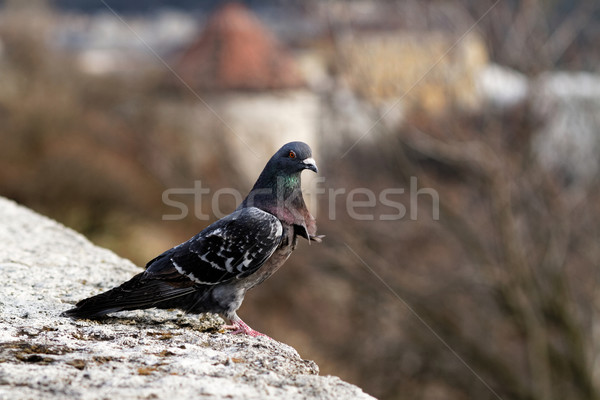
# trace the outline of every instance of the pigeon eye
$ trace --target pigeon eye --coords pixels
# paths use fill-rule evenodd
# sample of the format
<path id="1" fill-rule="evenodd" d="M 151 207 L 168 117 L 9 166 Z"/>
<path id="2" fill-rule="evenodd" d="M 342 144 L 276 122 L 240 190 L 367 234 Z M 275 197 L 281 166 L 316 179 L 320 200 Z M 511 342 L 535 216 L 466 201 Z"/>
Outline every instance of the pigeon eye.
<path id="1" fill-rule="evenodd" d="M 296 153 L 293 151 L 289 151 L 288 157 L 291 159 L 297 158 L 296 157 Z"/>

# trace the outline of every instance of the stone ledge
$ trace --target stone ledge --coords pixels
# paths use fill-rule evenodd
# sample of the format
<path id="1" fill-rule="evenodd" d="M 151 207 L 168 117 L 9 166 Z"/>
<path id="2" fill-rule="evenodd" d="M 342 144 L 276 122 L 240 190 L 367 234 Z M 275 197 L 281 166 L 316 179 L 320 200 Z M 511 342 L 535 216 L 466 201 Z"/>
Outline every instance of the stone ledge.
<path id="1" fill-rule="evenodd" d="M 48 399 L 82 398 L 89 399 L 195 398 L 200 396 L 204 398 L 287 399 L 313 398 L 322 399 L 371 399 L 360 389 L 335 377 L 318 375 L 318 367 L 314 362 L 303 360 L 293 348 L 272 339 L 230 335 L 218 332 L 221 321 L 213 316 L 198 317 L 175 311 L 152 310 L 127 312 L 101 321 L 82 320 L 76 321 L 60 317 L 60 313 L 69 308 L 78 300 L 107 289 L 131 277 L 139 268 L 109 251 L 93 245 L 81 235 L 53 221 L 4 198 L 0 198 L 0 270 L 3 280 L 0 290 L 0 398 L 21 399 L 41 398 Z"/>

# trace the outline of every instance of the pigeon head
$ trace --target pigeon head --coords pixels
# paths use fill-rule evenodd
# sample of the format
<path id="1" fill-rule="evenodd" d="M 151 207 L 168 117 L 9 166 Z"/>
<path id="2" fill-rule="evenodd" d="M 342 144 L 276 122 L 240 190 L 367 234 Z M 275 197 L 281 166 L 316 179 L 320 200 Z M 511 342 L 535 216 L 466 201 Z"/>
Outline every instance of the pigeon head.
<path id="1" fill-rule="evenodd" d="M 312 152 L 310 148 L 306 143 L 300 142 L 290 142 L 281 147 L 271 158 L 267 163 L 259 177 L 253 189 L 263 189 L 267 188 L 272 189 L 279 188 L 282 184 L 286 188 L 294 190 L 300 188 L 300 175 L 303 170 L 308 169 L 317 172 L 318 170 L 315 161 L 312 157 Z"/>
<path id="2" fill-rule="evenodd" d="M 305 169 L 308 169 L 318 173 L 318 170 L 315 161 L 312 157 L 312 152 L 310 148 L 306 143 L 300 142 L 290 142 L 280 148 L 273 156 L 267 164 L 265 169 L 270 168 L 275 170 L 281 175 L 287 174 L 291 175 L 299 173 Z"/>
<path id="3" fill-rule="evenodd" d="M 315 161 L 312 157 L 312 152 L 309 146 L 302 142 L 290 142 L 281 147 L 269 160 L 249 194 L 240 207 L 254 206 L 274 214 L 281 218 L 292 221 L 299 218 L 292 218 L 290 214 L 298 214 L 299 210 L 306 210 L 302 196 L 300 175 L 302 171 L 307 169 L 316 172 L 318 171 Z"/>

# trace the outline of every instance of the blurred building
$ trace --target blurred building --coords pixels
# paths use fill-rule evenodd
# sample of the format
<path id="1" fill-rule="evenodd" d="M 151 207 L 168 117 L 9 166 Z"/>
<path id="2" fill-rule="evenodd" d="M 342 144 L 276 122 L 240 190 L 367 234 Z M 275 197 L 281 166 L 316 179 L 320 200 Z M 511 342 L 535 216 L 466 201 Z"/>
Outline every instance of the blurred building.
<path id="1" fill-rule="evenodd" d="M 460 111 L 475 112 L 482 109 L 484 104 L 481 92 L 478 88 L 479 75 L 487 68 L 489 56 L 484 40 L 474 32 L 465 35 L 460 28 L 464 12 L 448 13 L 438 7 L 417 6 L 413 3 L 382 4 L 380 7 L 371 2 L 358 1 L 350 4 L 335 1 L 327 10 L 331 23 L 331 39 L 332 69 L 337 72 L 336 85 L 330 94 L 329 109 L 323 122 L 328 131 L 336 130 L 337 134 L 326 137 L 327 147 L 342 152 L 348 151 L 348 143 L 366 142 L 378 139 L 378 132 L 395 132 L 405 123 L 406 117 L 416 112 L 434 117 L 450 112 Z"/>
<path id="2" fill-rule="evenodd" d="M 233 167 L 250 182 L 254 181 L 268 159 L 279 147 L 289 141 L 298 140 L 313 144 L 317 141 L 319 97 L 307 89 L 296 62 L 290 53 L 246 6 L 236 3 L 229 3 L 217 10 L 209 19 L 203 31 L 176 58 L 174 69 L 176 75 L 169 78 L 181 87 L 182 82 L 198 96 L 200 101 L 194 104 L 194 125 L 198 135 L 205 137 L 211 135 L 211 139 L 221 144 L 231 159 L 236 161 Z"/>
<path id="3" fill-rule="evenodd" d="M 600 170 L 600 162 L 597 155 L 600 149 L 600 87 L 600 75 L 583 72 L 554 72 L 548 71 L 538 77 L 534 82 L 531 97 L 534 113 L 543 121 L 534 142 L 534 150 L 543 165 L 561 175 L 565 182 L 580 187 L 594 182 Z"/>
<path id="4" fill-rule="evenodd" d="M 181 46 L 197 33 L 198 21 L 202 16 L 170 10 L 161 10 L 151 15 L 141 16 L 116 16 L 107 9 L 93 15 L 69 13 L 56 15 L 58 19 L 52 36 L 57 46 L 74 52 L 79 66 L 85 73 L 100 75 L 117 73 L 138 75 L 141 68 L 145 70 L 151 68 L 157 69 L 164 68 L 157 55 L 163 56 L 170 53 L 173 49 Z"/>
<path id="5" fill-rule="evenodd" d="M 442 31 L 418 32 L 399 30 L 377 32 L 365 32 L 359 36 L 354 35 L 341 38 L 338 43 L 341 55 L 340 68 L 344 75 L 355 91 L 375 104 L 380 104 L 399 99 L 407 109 L 422 109 L 431 114 L 438 114 L 453 107 L 470 110 L 478 108 L 479 98 L 475 85 L 475 79 L 480 70 L 487 64 L 488 58 L 487 50 L 483 41 L 478 35 L 472 34 L 460 38 Z"/>

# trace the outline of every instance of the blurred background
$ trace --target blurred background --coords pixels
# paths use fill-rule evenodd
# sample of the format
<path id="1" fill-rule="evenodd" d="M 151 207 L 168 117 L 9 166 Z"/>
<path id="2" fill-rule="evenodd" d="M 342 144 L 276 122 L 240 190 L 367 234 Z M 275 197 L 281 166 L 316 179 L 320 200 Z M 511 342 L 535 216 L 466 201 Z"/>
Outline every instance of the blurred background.
<path id="1" fill-rule="evenodd" d="M 212 193 L 233 188 L 245 194 L 271 154 L 289 139 L 310 143 L 321 172 L 320 194 L 313 190 L 309 205 L 326 240 L 310 246 L 303 240 L 285 267 L 257 290 L 249 292 L 240 314 L 254 328 L 295 347 L 303 357 L 316 360 L 323 374 L 335 374 L 382 399 L 595 399 L 600 397 L 600 325 L 599 317 L 600 203 L 598 180 L 600 140 L 600 3 L 592 0 L 304 1 L 254 0 L 239 4 L 216 1 L 48 0 L 0 1 L 0 194 L 64 223 L 141 266 L 161 252 L 189 238 L 218 217 L 209 193 L 199 200 L 185 191 L 172 197 L 190 210 L 185 219 L 162 219 L 180 211 L 162 200 L 165 189 L 194 188 L 197 180 Z M 348 192 L 363 187 L 377 195 L 374 201 L 362 190 L 351 199 L 372 204 L 349 212 Z M 236 208 L 235 196 L 219 196 L 217 210 L 225 214 Z"/>

